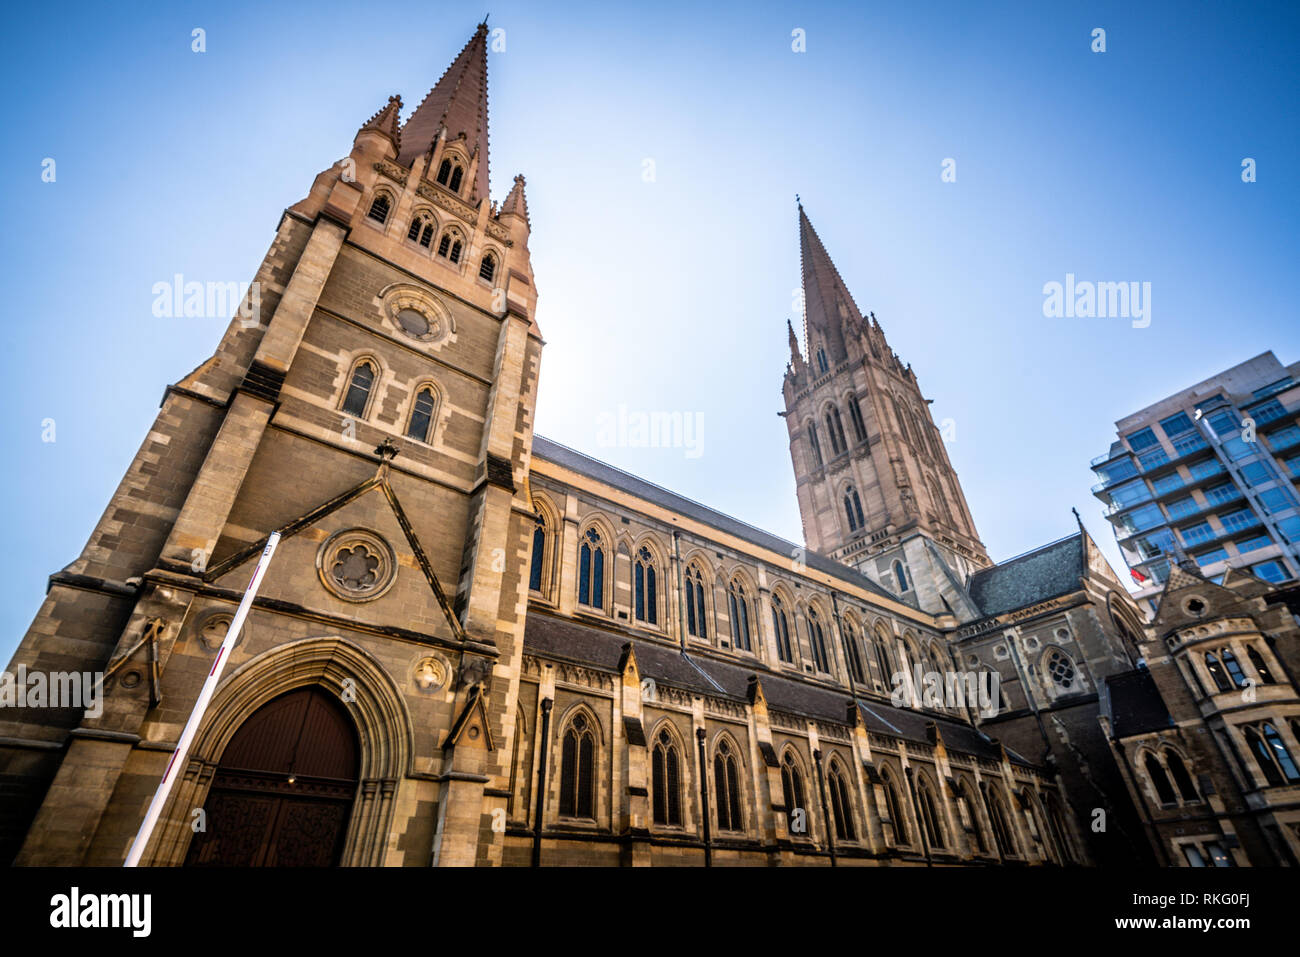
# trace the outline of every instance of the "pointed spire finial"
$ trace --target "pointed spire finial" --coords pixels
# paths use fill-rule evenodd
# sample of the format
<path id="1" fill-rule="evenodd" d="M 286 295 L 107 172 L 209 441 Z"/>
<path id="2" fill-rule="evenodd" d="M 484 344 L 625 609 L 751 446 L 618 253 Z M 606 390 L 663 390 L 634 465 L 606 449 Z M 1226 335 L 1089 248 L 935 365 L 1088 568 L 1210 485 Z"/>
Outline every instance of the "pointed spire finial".
<path id="1" fill-rule="evenodd" d="M 388 136 L 393 143 L 396 151 L 400 151 L 400 114 L 402 106 L 402 101 L 400 95 L 393 95 L 388 98 L 388 103 L 362 124 L 358 132 L 369 130 L 376 131 Z"/>
<path id="2" fill-rule="evenodd" d="M 396 161 L 407 167 L 431 149 L 432 144 L 445 128 L 447 141 L 451 142 L 463 135 L 471 152 L 477 151 L 479 155 L 471 193 L 480 197 L 488 197 L 488 155 L 487 27 L 485 20 L 402 127 L 403 145 Z"/>

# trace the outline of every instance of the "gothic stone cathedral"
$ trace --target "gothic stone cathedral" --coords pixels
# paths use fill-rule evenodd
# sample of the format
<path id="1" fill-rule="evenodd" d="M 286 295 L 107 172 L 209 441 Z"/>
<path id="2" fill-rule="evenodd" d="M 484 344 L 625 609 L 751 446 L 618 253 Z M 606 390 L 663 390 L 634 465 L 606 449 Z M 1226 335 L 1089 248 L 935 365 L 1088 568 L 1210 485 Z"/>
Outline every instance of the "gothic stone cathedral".
<path id="1" fill-rule="evenodd" d="M 1217 760 L 1204 739 L 1180 747 L 1175 721 L 1150 723 L 1150 673 L 1134 668 L 1147 640 L 1138 612 L 1085 530 L 1000 565 L 988 558 L 914 373 L 893 353 L 873 315 L 864 318 L 800 208 L 806 354 L 792 331 L 783 399 L 808 551 L 532 433 L 542 351 L 523 176 L 499 205 L 489 199 L 486 26 L 481 26 L 404 125 L 396 96 L 358 130 L 349 158 L 318 175 L 306 198 L 286 210 L 256 278 L 261 312 L 234 317 L 213 356 L 167 390 L 155 422 L 79 558 L 50 578 L 47 596 L 8 671 L 103 673 L 103 709 L 0 709 L 0 858 L 22 864 L 121 864 L 270 532 L 283 537 L 143 863 L 156 865 L 955 864 L 1071 865 L 1158 861 L 1147 786 L 1115 748 L 1126 733 L 1178 750 L 1198 772 Z M 909 690 L 900 705 L 891 699 L 896 674 L 997 673 L 1001 692 L 988 713 Z M 1234 818 L 1233 777 L 1222 774 L 1217 806 L 1190 827 L 1248 855 L 1266 843 L 1254 806 Z M 1286 616 L 1251 592 L 1231 620 Z M 1110 678 L 1125 678 L 1126 707 L 1106 712 Z"/>

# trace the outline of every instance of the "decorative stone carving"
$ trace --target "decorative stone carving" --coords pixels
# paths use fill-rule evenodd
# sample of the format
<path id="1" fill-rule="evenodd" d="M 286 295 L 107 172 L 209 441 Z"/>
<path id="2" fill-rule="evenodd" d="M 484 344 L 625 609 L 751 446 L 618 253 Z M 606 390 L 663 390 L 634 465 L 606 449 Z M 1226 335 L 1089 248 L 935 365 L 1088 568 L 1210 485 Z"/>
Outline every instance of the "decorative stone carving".
<path id="1" fill-rule="evenodd" d="M 317 572 L 324 587 L 337 597 L 350 602 L 366 602 L 375 600 L 387 592 L 396 579 L 396 558 L 391 546 L 377 534 L 363 529 L 340 530 L 326 540 L 317 553 Z"/>

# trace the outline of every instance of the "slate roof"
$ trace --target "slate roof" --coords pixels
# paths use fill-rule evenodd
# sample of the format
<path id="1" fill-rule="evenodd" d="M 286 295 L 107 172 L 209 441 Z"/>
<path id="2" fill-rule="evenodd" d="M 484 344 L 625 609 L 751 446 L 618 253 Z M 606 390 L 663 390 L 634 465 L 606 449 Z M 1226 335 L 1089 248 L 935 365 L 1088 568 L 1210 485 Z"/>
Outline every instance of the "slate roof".
<path id="1" fill-rule="evenodd" d="M 1105 679 L 1100 711 L 1111 718 L 1112 735 L 1118 739 L 1171 727 L 1173 723 L 1153 677 L 1147 668 L 1110 676 Z"/>
<path id="2" fill-rule="evenodd" d="M 525 626 L 524 651 L 546 658 L 575 663 L 617 674 L 624 644 L 632 643 L 641 675 L 664 685 L 698 693 L 747 701 L 748 677 L 758 674 L 770 708 L 845 725 L 851 698 L 844 690 L 828 688 L 779 676 L 761 667 L 749 667 L 713 659 L 615 631 L 530 609 Z M 883 702 L 858 700 L 868 731 L 916 742 L 929 743 L 926 726 L 933 721 L 950 750 L 992 760 L 1000 760 L 999 744 L 972 726 L 911 709 L 897 708 Z M 1030 767 L 1029 761 L 1007 749 L 1012 762 Z"/>
<path id="3" fill-rule="evenodd" d="M 1028 606 L 1078 590 L 1085 574 L 1083 541 L 1081 531 L 1000 564 L 975 572 L 968 586 L 968 592 L 983 615 L 992 616 Z"/>
<path id="4" fill-rule="evenodd" d="M 532 455 L 570 469 L 589 478 L 609 485 L 753 544 L 789 556 L 801 553 L 806 566 L 896 602 L 898 598 L 862 574 L 828 557 L 781 538 L 558 443 L 534 434 Z"/>

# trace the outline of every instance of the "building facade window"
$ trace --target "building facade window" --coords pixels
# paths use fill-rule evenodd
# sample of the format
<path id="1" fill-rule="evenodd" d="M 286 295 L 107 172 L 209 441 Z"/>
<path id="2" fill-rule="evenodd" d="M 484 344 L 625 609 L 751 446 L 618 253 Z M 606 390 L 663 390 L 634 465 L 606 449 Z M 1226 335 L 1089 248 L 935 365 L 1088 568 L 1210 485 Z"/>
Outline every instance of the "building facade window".
<path id="1" fill-rule="evenodd" d="M 849 789 L 844 772 L 836 761 L 832 761 L 829 768 L 828 781 L 830 793 L 832 814 L 838 840 L 856 841 L 856 832 Z"/>
<path id="2" fill-rule="evenodd" d="M 887 773 L 882 775 L 882 782 L 881 786 L 884 796 L 889 822 L 892 826 L 894 835 L 894 844 L 905 846 L 911 843 L 901 803 L 894 783 L 891 776 Z"/>
<path id="3" fill-rule="evenodd" d="M 601 535 L 595 528 L 587 530 L 581 542 L 579 550 L 579 566 L 578 599 L 579 604 L 603 610 L 604 606 L 604 576 L 605 552 Z"/>
<path id="4" fill-rule="evenodd" d="M 539 510 L 534 517 L 535 524 L 532 537 L 529 586 L 531 591 L 542 592 L 544 566 L 547 538 L 545 521 L 542 514 Z"/>
<path id="5" fill-rule="evenodd" d="M 653 625 L 657 625 L 657 571 L 653 557 L 648 547 L 643 546 L 638 550 L 634 566 L 634 611 L 636 620 Z"/>
<path id="6" fill-rule="evenodd" d="M 849 411 L 851 422 L 857 442 L 861 443 L 867 440 L 867 433 L 860 406 L 859 400 L 854 396 L 849 396 L 846 400 Z"/>
<path id="7" fill-rule="evenodd" d="M 787 663 L 794 663 L 793 651 L 790 639 L 788 621 L 783 602 L 779 595 L 772 595 L 772 611 L 774 638 L 776 642 L 778 656 L 781 661 Z"/>
<path id="8" fill-rule="evenodd" d="M 579 713 L 573 717 L 563 735 L 562 744 L 559 814 L 564 817 L 594 819 L 595 793 L 595 736 L 586 715 Z"/>
<path id="9" fill-rule="evenodd" d="M 688 633 L 695 638 L 708 639 L 705 597 L 703 576 L 698 566 L 691 564 L 687 569 L 685 576 Z"/>
<path id="10" fill-rule="evenodd" d="M 432 388 L 427 386 L 422 388 L 417 392 L 408 423 L 407 436 L 420 442 L 429 443 L 431 436 L 431 428 L 433 423 L 436 406 L 436 399 Z"/>
<path id="11" fill-rule="evenodd" d="M 843 503 L 849 526 L 850 532 L 858 531 L 865 527 L 864 515 L 857 490 L 850 485 L 846 490 L 843 497 Z"/>
<path id="12" fill-rule="evenodd" d="M 1163 767 L 1155 755 L 1148 753 L 1144 760 L 1144 767 L 1148 778 L 1156 795 L 1158 802 L 1161 806 L 1168 806 L 1175 805 L 1177 801 L 1173 788 Z"/>
<path id="13" fill-rule="evenodd" d="M 355 418 L 364 418 L 367 410 L 376 377 L 376 367 L 368 360 L 363 360 L 354 367 L 342 406 L 342 412 Z"/>
<path id="14" fill-rule="evenodd" d="M 679 751 L 671 735 L 666 729 L 660 731 L 655 742 L 652 756 L 653 812 L 655 824 L 665 826 L 682 826 L 681 797 L 681 764 Z"/>
<path id="15" fill-rule="evenodd" d="M 746 651 L 752 651 L 751 644 L 749 612 L 749 603 L 742 583 L 738 580 L 734 580 L 729 588 L 728 597 L 733 644 L 736 648 Z"/>
<path id="16" fill-rule="evenodd" d="M 829 663 L 823 630 L 819 616 L 815 607 L 808 608 L 807 625 L 810 648 L 815 669 L 819 672 L 830 673 Z"/>
<path id="17" fill-rule="evenodd" d="M 367 215 L 371 219 L 381 224 L 385 223 L 389 215 L 391 208 L 391 202 L 389 198 L 386 194 L 380 193 L 375 196 L 373 200 Z"/>
<path id="18" fill-rule="evenodd" d="M 946 845 L 940 814 L 937 808 L 933 792 L 926 780 L 922 778 L 918 781 L 917 788 L 918 801 L 928 841 L 932 848 L 944 849 Z"/>
<path id="19" fill-rule="evenodd" d="M 718 745 L 714 760 L 715 799 L 717 808 L 717 823 L 720 831 L 740 831 L 744 829 L 740 796 L 740 782 L 739 765 L 736 756 L 727 740 L 723 739 Z"/>
<path id="20" fill-rule="evenodd" d="M 788 749 L 783 756 L 781 771 L 783 795 L 786 812 L 788 829 L 792 835 L 808 836 L 808 813 L 805 803 L 803 777 L 799 767 L 792 753 Z"/>

